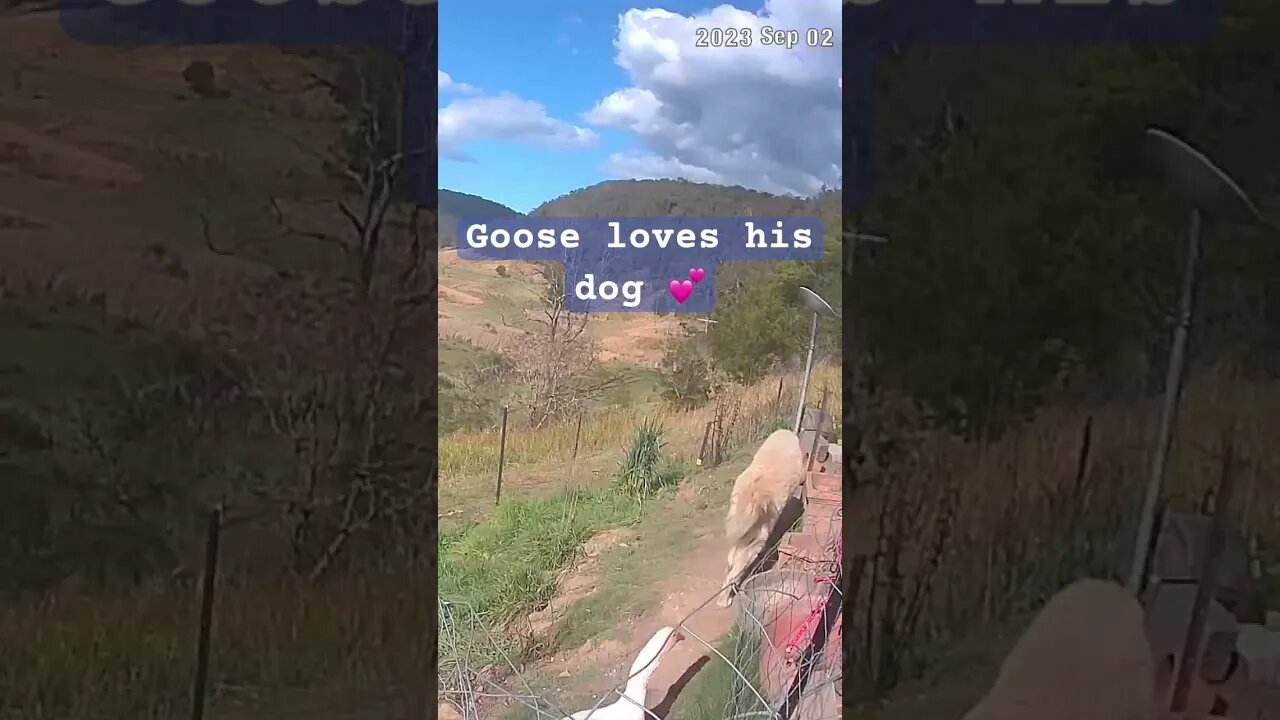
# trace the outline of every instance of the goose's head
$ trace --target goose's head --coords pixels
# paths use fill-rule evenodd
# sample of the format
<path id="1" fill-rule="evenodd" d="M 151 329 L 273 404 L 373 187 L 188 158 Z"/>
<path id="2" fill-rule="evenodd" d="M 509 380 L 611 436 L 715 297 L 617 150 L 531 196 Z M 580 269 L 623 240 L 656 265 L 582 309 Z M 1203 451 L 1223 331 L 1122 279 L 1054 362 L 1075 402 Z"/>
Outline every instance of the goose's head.
<path id="1" fill-rule="evenodd" d="M 643 647 L 632 666 L 630 674 L 634 676 L 642 674 L 647 675 L 652 673 L 659 663 L 662 657 L 668 652 L 679 642 L 685 639 L 684 634 L 676 628 L 670 627 L 663 627 L 657 631 Z"/>
<path id="2" fill-rule="evenodd" d="M 571 717 L 575 720 L 598 717 L 602 720 L 641 718 L 646 701 L 647 687 L 650 679 L 656 670 L 665 654 L 679 642 L 685 639 L 683 633 L 673 627 L 664 627 L 657 631 L 643 647 L 631 666 L 622 696 L 612 705 L 592 711 L 584 711 Z"/>

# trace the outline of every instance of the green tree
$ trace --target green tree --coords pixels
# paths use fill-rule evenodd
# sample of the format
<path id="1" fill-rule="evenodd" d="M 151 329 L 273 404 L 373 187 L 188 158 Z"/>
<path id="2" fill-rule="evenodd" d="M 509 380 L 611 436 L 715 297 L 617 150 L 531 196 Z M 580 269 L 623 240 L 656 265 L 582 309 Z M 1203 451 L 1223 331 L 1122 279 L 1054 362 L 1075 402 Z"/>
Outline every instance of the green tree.
<path id="1" fill-rule="evenodd" d="M 810 313 L 798 300 L 798 287 L 811 287 L 836 307 L 840 305 L 842 253 L 839 193 L 827 193 L 809 204 L 804 214 L 820 217 L 824 223 L 823 255 L 818 261 L 788 261 L 777 263 L 741 262 L 727 263 L 722 267 L 719 294 L 707 338 L 714 361 L 730 376 L 741 381 L 754 381 L 775 366 L 799 355 L 807 341 Z M 822 320 L 819 331 L 819 343 L 825 355 L 839 356 L 842 330 L 839 320 Z"/>
<path id="2" fill-rule="evenodd" d="M 1181 269 L 1185 213 L 1143 163 L 1141 133 L 1148 124 L 1167 126 L 1211 154 L 1261 200 L 1280 189 L 1275 163 L 1258 152 L 1280 107 L 1280 88 L 1259 86 L 1255 78 L 1277 76 L 1280 58 L 1272 40 L 1280 29 L 1280 9 L 1250 0 L 1231 4 L 1220 36 L 1204 47 L 1164 49 L 1095 49 L 1064 53 L 1018 49 L 917 48 L 886 64 L 881 118 L 879 196 L 859 214 L 861 226 L 889 236 L 892 242 L 852 268 L 853 318 L 882 371 L 897 376 L 908 390 L 965 429 L 997 428 L 1067 387 L 1100 388 L 1107 377 L 1122 391 L 1147 378 L 1158 381 L 1169 334 L 1169 315 Z M 1234 343 L 1265 344 L 1275 335 L 1275 282 L 1280 256 L 1269 244 L 1246 237 L 1208 245 L 1196 344 L 1199 360 L 1208 361 Z M 1129 355 L 1140 359 L 1145 378 L 1119 365 Z"/>

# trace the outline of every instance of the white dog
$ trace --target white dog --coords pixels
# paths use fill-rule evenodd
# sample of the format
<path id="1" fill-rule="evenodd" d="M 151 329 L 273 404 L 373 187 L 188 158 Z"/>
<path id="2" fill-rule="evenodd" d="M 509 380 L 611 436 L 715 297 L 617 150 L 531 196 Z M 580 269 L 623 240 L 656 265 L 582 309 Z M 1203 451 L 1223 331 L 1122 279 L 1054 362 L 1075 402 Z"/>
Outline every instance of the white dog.
<path id="1" fill-rule="evenodd" d="M 770 435 L 755 454 L 751 463 L 735 480 L 726 521 L 726 536 L 730 543 L 727 574 L 723 591 L 717 603 L 721 608 L 732 605 L 732 596 L 748 567 L 764 549 L 776 523 L 794 490 L 803 479 L 803 455 L 797 435 L 790 430 L 780 429 Z"/>

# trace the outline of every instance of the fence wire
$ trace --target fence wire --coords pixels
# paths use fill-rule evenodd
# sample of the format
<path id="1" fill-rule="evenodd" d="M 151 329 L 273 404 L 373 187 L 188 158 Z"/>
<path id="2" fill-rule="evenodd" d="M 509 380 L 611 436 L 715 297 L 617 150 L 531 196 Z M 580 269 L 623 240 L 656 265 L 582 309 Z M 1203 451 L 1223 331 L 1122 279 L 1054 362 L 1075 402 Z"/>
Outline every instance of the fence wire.
<path id="1" fill-rule="evenodd" d="M 700 637 L 689 622 L 713 605 L 720 593 L 707 598 L 676 625 L 688 642 L 696 642 L 711 660 L 700 672 L 706 690 L 699 697 L 699 706 L 682 714 L 681 720 L 729 720 L 752 718 L 775 720 L 833 720 L 841 716 L 842 646 L 840 614 L 844 598 L 840 572 L 841 558 L 840 526 L 837 521 L 826 534 L 820 556 L 788 552 L 787 534 L 769 550 L 762 562 L 774 565 L 751 575 L 741 583 L 734 601 L 734 623 L 724 638 Z M 468 720 L 494 720 L 517 717 L 539 720 L 615 716 L 572 709 L 534 688 L 513 656 L 517 650 L 512 639 L 491 628 L 468 604 L 439 601 L 439 678 L 441 717 Z M 623 694 L 625 680 L 590 707 L 595 711 L 617 702 L 630 702 Z M 663 720 L 652 708 L 637 708 L 633 715 L 654 720 Z M 700 681 L 696 676 L 686 691 Z"/>

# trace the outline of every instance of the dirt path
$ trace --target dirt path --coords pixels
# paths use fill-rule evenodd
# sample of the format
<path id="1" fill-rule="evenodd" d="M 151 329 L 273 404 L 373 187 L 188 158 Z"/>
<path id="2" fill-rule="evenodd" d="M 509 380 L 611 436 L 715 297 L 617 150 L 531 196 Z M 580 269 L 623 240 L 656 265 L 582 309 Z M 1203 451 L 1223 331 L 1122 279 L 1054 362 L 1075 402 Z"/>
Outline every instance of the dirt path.
<path id="1" fill-rule="evenodd" d="M 713 644 L 725 635 L 733 625 L 734 609 L 717 607 L 713 602 L 708 603 L 720 590 L 726 563 L 728 544 L 722 537 L 710 537 L 700 544 L 697 551 L 680 571 L 671 577 L 664 588 L 665 601 L 659 619 L 651 627 L 633 634 L 636 651 L 661 626 L 683 622 L 688 641 L 679 644 L 666 656 L 654 675 L 649 688 L 650 696 L 661 699 L 654 707 L 669 707 L 675 696 L 700 668 L 703 660 L 711 660 L 712 654 L 708 645 Z"/>
<path id="2" fill-rule="evenodd" d="M 686 639 L 667 654 L 651 679 L 646 700 L 657 715 L 664 716 L 680 693 L 713 656 L 708 647 L 726 634 L 733 623 L 734 609 L 722 609 L 707 601 L 719 592 L 725 568 L 726 542 L 716 532 L 719 523 L 699 530 L 695 546 L 663 580 L 656 591 L 661 601 L 624 626 L 621 637 L 589 641 L 583 646 L 558 657 L 542 669 L 568 684 L 569 679 L 586 675 L 583 671 L 589 668 L 609 668 L 604 677 L 585 682 L 573 682 L 573 690 L 597 697 L 624 683 L 629 667 L 641 648 L 659 628 L 684 623 Z"/>

